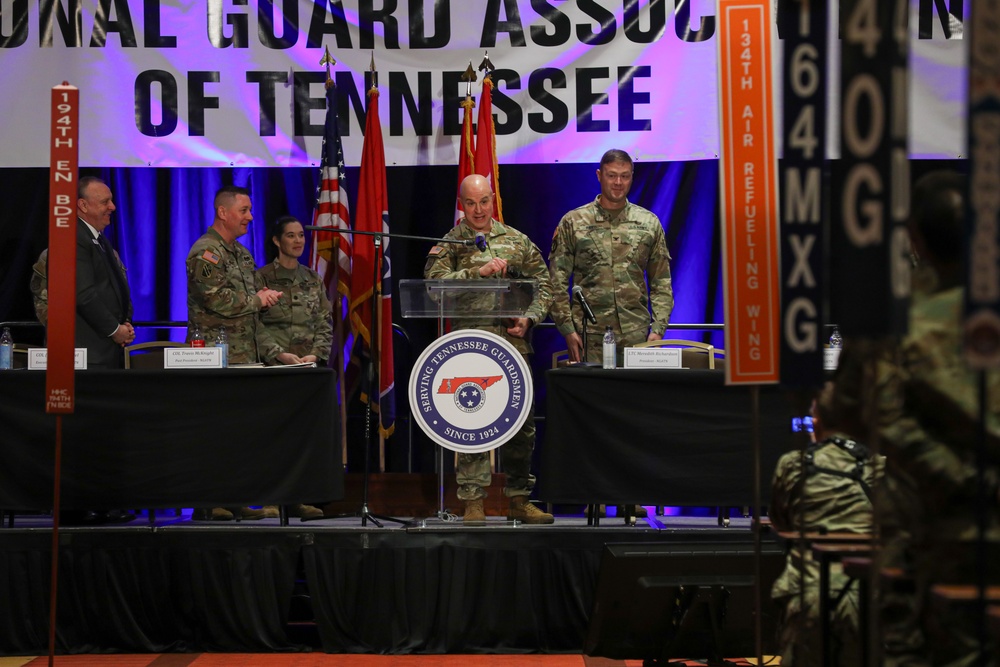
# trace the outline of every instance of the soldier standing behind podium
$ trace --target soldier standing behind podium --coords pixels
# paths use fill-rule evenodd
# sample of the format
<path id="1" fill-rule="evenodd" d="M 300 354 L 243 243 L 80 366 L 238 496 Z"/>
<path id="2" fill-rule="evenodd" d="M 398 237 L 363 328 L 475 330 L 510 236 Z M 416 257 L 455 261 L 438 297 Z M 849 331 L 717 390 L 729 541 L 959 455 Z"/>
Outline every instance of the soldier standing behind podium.
<path id="1" fill-rule="evenodd" d="M 198 327 L 206 340 L 213 340 L 221 327 L 225 328 L 229 339 L 229 363 L 275 362 L 280 350 L 265 331 L 260 318 L 261 311 L 277 303 L 282 293 L 265 287 L 260 277 L 256 274 L 253 256 L 237 239 L 245 234 L 252 219 L 249 190 L 236 186 L 223 186 L 214 197 L 214 222 L 207 232 L 196 241 L 189 252 L 186 262 L 188 281 L 188 322 L 187 341 L 191 340 L 194 328 Z"/>
<path id="2" fill-rule="evenodd" d="M 88 369 L 124 369 L 124 356 L 123 347 L 134 340 L 134 330 L 130 321 L 133 313 L 125 267 L 107 239 L 102 233 L 110 223 L 112 213 L 116 210 L 111 191 L 105 183 L 96 177 L 83 177 L 78 182 L 78 208 L 76 278 L 76 346 L 87 348 Z"/>
<path id="3" fill-rule="evenodd" d="M 663 337 L 674 303 L 668 253 L 663 229 L 657 215 L 627 200 L 633 177 L 633 161 L 626 151 L 612 149 L 603 154 L 597 176 L 602 191 L 594 201 L 569 212 L 561 220 L 554 234 L 549 260 L 554 296 L 551 317 L 566 340 L 570 361 L 600 361 L 604 328 L 611 326 L 620 348 Z M 596 324 L 587 324 L 588 349 L 584 355 L 581 333 L 584 325 L 581 306 L 570 303 L 570 279 L 575 286 L 580 286 L 597 320 Z"/>
<path id="4" fill-rule="evenodd" d="M 479 233 L 485 236 L 486 250 L 449 243 L 435 245 L 429 252 L 424 271 L 426 279 L 520 278 L 538 280 L 538 290 L 526 316 L 502 322 L 496 319 L 460 319 L 455 321 L 456 328 L 473 328 L 497 334 L 510 342 L 524 356 L 531 352 L 530 344 L 524 339 L 528 329 L 546 316 L 552 297 L 547 268 L 539 250 L 527 236 L 492 218 L 494 196 L 488 180 L 480 175 L 470 175 L 461 182 L 460 195 L 465 216 L 444 238 L 474 240 Z M 510 500 L 509 519 L 516 519 L 529 524 L 545 524 L 554 522 L 553 516 L 540 510 L 527 501 L 536 481 L 529 469 L 535 436 L 533 408 L 519 432 L 501 447 L 502 464 L 507 477 L 506 495 Z M 459 454 L 456 473 L 459 499 L 465 502 L 464 522 L 481 522 L 485 520 L 483 503 L 491 478 L 488 452 Z"/>

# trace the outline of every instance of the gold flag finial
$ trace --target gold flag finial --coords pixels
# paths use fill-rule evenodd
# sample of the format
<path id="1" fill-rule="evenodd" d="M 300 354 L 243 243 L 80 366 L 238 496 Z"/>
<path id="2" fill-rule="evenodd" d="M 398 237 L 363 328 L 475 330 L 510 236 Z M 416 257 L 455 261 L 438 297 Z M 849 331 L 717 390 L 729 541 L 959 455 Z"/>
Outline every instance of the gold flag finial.
<path id="1" fill-rule="evenodd" d="M 471 59 L 466 70 L 462 75 L 461 80 L 467 82 L 466 97 L 471 97 L 472 93 L 472 83 L 477 80 L 476 72 L 472 65 Z"/>
<path id="2" fill-rule="evenodd" d="M 334 83 L 331 74 L 331 66 L 336 65 L 337 61 L 332 56 L 329 51 L 328 47 L 324 47 L 324 54 L 319 63 L 321 66 L 325 65 L 327 75 L 325 84 L 328 89 L 335 84 Z"/>
<path id="3" fill-rule="evenodd" d="M 337 64 L 337 61 L 331 56 L 328 46 L 325 48 L 324 55 L 318 64 L 322 65 L 326 65 L 328 72 L 330 66 Z"/>

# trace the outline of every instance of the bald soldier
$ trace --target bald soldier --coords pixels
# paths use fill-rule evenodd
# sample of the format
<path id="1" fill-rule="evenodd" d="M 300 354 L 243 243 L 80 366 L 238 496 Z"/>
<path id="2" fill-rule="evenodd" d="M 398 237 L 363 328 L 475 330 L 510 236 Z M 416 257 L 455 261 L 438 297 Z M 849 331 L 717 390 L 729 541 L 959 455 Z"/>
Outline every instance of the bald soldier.
<path id="1" fill-rule="evenodd" d="M 486 252 L 473 247 L 449 243 L 435 245 L 429 252 L 424 271 L 427 279 L 467 279 L 516 277 L 538 281 L 538 288 L 533 301 L 524 317 L 503 321 L 499 319 L 456 319 L 456 328 L 473 328 L 497 334 L 509 342 L 525 357 L 532 350 L 525 337 L 530 327 L 545 318 L 552 298 L 547 267 L 539 250 L 527 236 L 492 218 L 494 194 L 487 179 L 480 175 L 470 175 L 462 181 L 459 194 L 465 217 L 445 235 L 446 239 L 474 240 L 477 234 L 484 234 L 487 246 Z M 540 510 L 527 500 L 537 480 L 529 471 L 535 436 L 533 408 L 518 433 L 499 449 L 507 481 L 504 494 L 511 499 L 508 517 L 530 524 L 545 524 L 554 522 L 553 516 Z M 459 454 L 456 472 L 459 498 L 465 503 L 464 522 L 481 522 L 485 520 L 483 503 L 491 478 L 488 452 Z"/>

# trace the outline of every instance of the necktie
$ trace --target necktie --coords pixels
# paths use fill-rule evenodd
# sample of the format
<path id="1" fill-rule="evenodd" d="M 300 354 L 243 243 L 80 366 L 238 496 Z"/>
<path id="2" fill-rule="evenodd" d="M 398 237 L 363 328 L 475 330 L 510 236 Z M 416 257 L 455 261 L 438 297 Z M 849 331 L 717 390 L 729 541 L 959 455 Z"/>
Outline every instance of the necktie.
<path id="1" fill-rule="evenodd" d="M 122 310 L 122 319 L 127 315 L 126 300 L 127 289 L 124 277 L 121 270 L 118 265 L 114 255 L 114 251 L 108 239 L 102 234 L 97 235 L 98 245 L 108 265 L 109 270 L 114 279 L 114 285 L 117 290 Z"/>

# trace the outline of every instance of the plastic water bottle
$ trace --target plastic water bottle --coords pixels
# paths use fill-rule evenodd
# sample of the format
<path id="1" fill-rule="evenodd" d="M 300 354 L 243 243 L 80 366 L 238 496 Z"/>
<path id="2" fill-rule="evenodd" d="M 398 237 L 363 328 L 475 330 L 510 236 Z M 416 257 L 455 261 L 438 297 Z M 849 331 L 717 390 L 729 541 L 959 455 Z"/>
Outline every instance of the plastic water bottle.
<path id="1" fill-rule="evenodd" d="M 214 345 L 222 350 L 221 354 L 222 368 L 228 368 L 228 362 L 229 346 L 227 333 L 225 327 L 220 326 Z"/>
<path id="2" fill-rule="evenodd" d="M 13 366 L 13 341 L 8 327 L 5 327 L 0 338 L 0 370 L 10 370 Z"/>
<path id="3" fill-rule="evenodd" d="M 196 325 L 193 330 L 191 337 L 190 346 L 194 348 L 205 348 L 205 340 L 203 335 L 200 330 L 200 328 Z"/>
<path id="4" fill-rule="evenodd" d="M 603 338 L 603 368 L 608 369 L 614 369 L 616 366 L 616 343 L 614 334 L 611 326 L 607 326 Z"/>
<path id="5" fill-rule="evenodd" d="M 835 326 L 829 340 L 829 348 L 842 348 L 842 338 L 838 328 Z"/>

